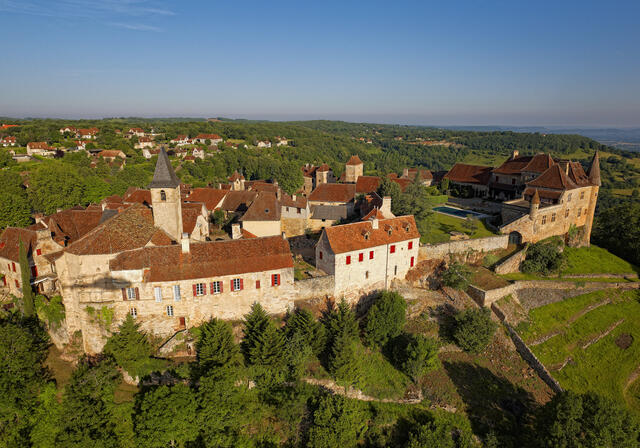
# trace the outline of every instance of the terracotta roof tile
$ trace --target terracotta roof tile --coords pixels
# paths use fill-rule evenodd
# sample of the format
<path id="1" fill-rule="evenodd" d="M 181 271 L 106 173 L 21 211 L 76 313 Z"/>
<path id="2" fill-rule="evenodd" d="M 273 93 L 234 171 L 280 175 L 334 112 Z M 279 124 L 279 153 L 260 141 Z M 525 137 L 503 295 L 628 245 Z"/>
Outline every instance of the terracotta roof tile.
<path id="1" fill-rule="evenodd" d="M 405 177 L 412 180 L 415 179 L 417 173 L 419 172 L 420 180 L 424 181 L 427 180 L 433 180 L 433 174 L 430 170 L 426 169 L 409 168 L 408 171 L 408 175 L 409 176 Z"/>
<path id="2" fill-rule="evenodd" d="M 532 160 L 533 156 L 518 156 L 514 158 L 510 158 L 501 165 L 493 170 L 494 173 L 499 174 L 519 174 Z"/>
<path id="3" fill-rule="evenodd" d="M 124 201 L 122 202 L 129 203 L 138 203 L 146 205 L 151 205 L 152 202 L 151 197 L 151 193 L 149 190 L 141 189 L 136 189 L 136 190 L 129 193 L 130 194 L 125 194 Z"/>
<path id="4" fill-rule="evenodd" d="M 346 184 L 324 183 L 317 186 L 311 193 L 307 199 L 311 202 L 337 202 L 346 203 L 354 200 L 356 191 L 356 184 Z"/>
<path id="5" fill-rule="evenodd" d="M 196 203 L 182 202 L 181 206 L 182 214 L 183 227 L 183 231 L 190 234 L 194 232 L 193 231 L 197 222 L 198 217 L 202 215 L 202 211 L 203 203 Z"/>
<path id="6" fill-rule="evenodd" d="M 381 179 L 377 176 L 358 176 L 356 183 L 356 193 L 360 194 L 361 193 L 370 193 L 378 190 Z"/>
<path id="7" fill-rule="evenodd" d="M 454 182 L 486 185 L 489 180 L 492 168 L 491 167 L 456 163 L 444 177 Z"/>
<path id="8" fill-rule="evenodd" d="M 363 163 L 359 157 L 357 156 L 359 155 L 353 155 L 346 164 L 347 165 L 358 165 L 363 164 Z"/>
<path id="9" fill-rule="evenodd" d="M 49 229 L 54 240 L 62 245 L 69 244 L 74 242 L 81 238 L 99 225 L 102 218 L 103 212 L 100 206 L 83 210 L 71 209 L 67 209 L 45 217 L 41 220 Z"/>
<path id="10" fill-rule="evenodd" d="M 575 189 L 577 186 L 567 175 L 563 169 L 559 164 L 553 165 L 537 178 L 527 184 L 528 187 L 535 187 L 552 189 L 563 190 Z"/>
<path id="11" fill-rule="evenodd" d="M 36 244 L 37 237 L 36 231 L 23 228 L 9 227 L 4 230 L 0 236 L 0 257 L 10 260 L 14 262 L 19 262 L 19 241 L 22 240 L 24 246 L 27 253 L 27 255 Z"/>
<path id="12" fill-rule="evenodd" d="M 540 153 L 532 157 L 530 162 L 521 170 L 527 172 L 542 173 L 555 164 L 554 160 L 552 159 L 550 155 Z"/>
<path id="13" fill-rule="evenodd" d="M 207 187 L 205 188 L 195 188 L 187 198 L 188 201 L 199 202 L 204 203 L 208 210 L 211 211 L 215 210 L 229 192 L 228 190 L 220 189 L 216 189 Z"/>
<path id="14" fill-rule="evenodd" d="M 324 233 L 331 248 L 335 254 L 354 251 L 419 238 L 420 236 L 413 216 L 409 215 L 395 218 L 378 220 L 378 229 L 373 229 L 372 221 L 366 221 L 329 227 L 324 229 Z"/>
<path id="15" fill-rule="evenodd" d="M 240 221 L 280 221 L 281 208 L 274 193 L 266 192 L 259 192 L 257 196 L 242 217 Z"/>
<path id="16" fill-rule="evenodd" d="M 181 245 L 175 245 L 159 247 L 149 247 L 125 252 L 120 254 L 110 261 L 110 267 L 111 271 L 128 270 L 145 270 L 145 282 L 159 282 L 216 277 L 289 268 L 293 268 L 293 262 L 288 242 L 280 236 L 273 237 L 242 239 L 226 241 L 190 243 L 190 253 L 182 253 Z"/>
<path id="17" fill-rule="evenodd" d="M 301 195 L 296 195 L 295 201 L 292 196 L 284 192 L 281 192 L 280 205 L 283 206 L 293 207 L 300 208 L 307 208 L 307 198 Z"/>
<path id="18" fill-rule="evenodd" d="M 257 193 L 253 191 L 229 191 L 225 197 L 222 204 L 221 208 L 226 211 L 231 212 L 242 212 L 246 211 L 257 196 Z"/>

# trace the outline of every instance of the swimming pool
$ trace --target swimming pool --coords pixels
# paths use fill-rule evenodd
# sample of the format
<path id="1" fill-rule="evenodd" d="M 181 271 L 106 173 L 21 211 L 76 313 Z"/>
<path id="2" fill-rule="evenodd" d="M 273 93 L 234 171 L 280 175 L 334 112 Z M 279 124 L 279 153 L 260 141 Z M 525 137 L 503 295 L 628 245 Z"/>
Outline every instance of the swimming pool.
<path id="1" fill-rule="evenodd" d="M 487 215 L 469 210 L 464 210 L 446 206 L 439 206 L 433 208 L 433 210 L 447 215 L 451 215 L 460 218 L 467 218 L 467 216 L 478 219 L 487 217 Z"/>

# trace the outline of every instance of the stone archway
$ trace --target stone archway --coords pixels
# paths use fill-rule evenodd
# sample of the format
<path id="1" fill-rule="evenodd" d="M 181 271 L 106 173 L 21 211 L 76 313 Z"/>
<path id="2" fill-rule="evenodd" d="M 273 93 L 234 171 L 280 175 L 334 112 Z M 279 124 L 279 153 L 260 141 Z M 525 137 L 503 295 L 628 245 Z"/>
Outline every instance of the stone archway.
<path id="1" fill-rule="evenodd" d="M 520 245 L 522 242 L 522 236 L 519 232 L 515 231 L 509 233 L 509 239 L 508 243 L 511 244 Z"/>

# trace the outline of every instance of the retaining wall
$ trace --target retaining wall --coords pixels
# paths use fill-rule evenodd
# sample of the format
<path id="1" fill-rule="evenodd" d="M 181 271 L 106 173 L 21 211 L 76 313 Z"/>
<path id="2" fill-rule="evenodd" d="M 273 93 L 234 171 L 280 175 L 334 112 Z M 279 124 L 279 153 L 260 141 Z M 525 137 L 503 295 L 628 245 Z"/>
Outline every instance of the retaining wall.
<path id="1" fill-rule="evenodd" d="M 525 248 L 512 255 L 501 263 L 495 266 L 494 270 L 496 274 L 505 274 L 519 272 L 520 264 L 525 260 L 526 256 L 527 248 Z"/>
<path id="2" fill-rule="evenodd" d="M 455 254 L 464 253 L 469 251 L 484 252 L 507 248 L 509 239 L 508 235 L 499 235 L 489 237 L 473 239 L 452 241 L 433 245 L 425 245 L 420 247 L 419 254 L 419 260 L 439 258 L 443 258 L 450 254 Z"/>
<path id="3" fill-rule="evenodd" d="M 327 275 L 325 276 L 317 277 L 301 280 L 297 280 L 294 282 L 295 294 L 295 301 L 314 299 L 328 296 L 330 297 L 334 295 L 335 289 L 335 277 L 332 275 Z"/>

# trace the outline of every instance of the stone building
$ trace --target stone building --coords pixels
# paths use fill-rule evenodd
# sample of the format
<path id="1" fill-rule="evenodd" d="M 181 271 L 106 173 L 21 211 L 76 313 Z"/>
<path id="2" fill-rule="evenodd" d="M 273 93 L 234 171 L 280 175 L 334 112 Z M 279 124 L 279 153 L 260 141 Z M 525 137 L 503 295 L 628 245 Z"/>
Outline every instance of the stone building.
<path id="1" fill-rule="evenodd" d="M 599 162 L 599 156 L 597 151 L 591 162 L 588 173 L 585 173 L 580 163 L 567 161 L 556 162 L 539 176 L 528 182 L 521 198 L 503 203 L 502 210 L 503 225 L 499 228 L 503 234 L 509 234 L 512 242 L 535 242 L 553 236 L 565 236 L 570 233 L 570 229 L 575 228 L 581 244 L 589 244 L 599 188 L 601 184 Z"/>
<path id="2" fill-rule="evenodd" d="M 328 183 L 319 185 L 308 197 L 308 201 L 311 213 L 309 221 L 309 227 L 313 230 L 318 230 L 334 224 L 341 219 L 345 219 L 354 214 L 355 206 L 355 184 L 346 184 Z"/>
<path id="3" fill-rule="evenodd" d="M 409 270 L 417 263 L 418 257 L 420 236 L 413 216 L 405 216 L 388 219 L 379 219 L 374 216 L 370 220 L 325 228 L 316 246 L 316 267 L 335 277 L 335 296 L 356 297 L 364 293 L 389 287 L 394 279 L 404 278 Z"/>
<path id="4" fill-rule="evenodd" d="M 154 222 L 157 227 L 164 230 L 173 240 L 178 241 L 181 239 L 183 233 L 182 216 L 182 203 L 180 189 L 180 182 L 175 173 L 171 165 L 165 150 L 162 149 L 157 161 L 153 179 L 149 187 L 151 192 L 151 197 L 154 211 L 153 216 Z"/>
<path id="5" fill-rule="evenodd" d="M 345 166 L 345 171 L 343 181 L 347 183 L 356 183 L 359 177 L 363 175 L 363 163 L 357 155 L 353 155 L 347 162 Z"/>
<path id="6" fill-rule="evenodd" d="M 419 175 L 420 182 L 425 186 L 431 186 L 434 182 L 434 178 L 433 174 L 430 170 L 426 169 L 408 168 L 404 168 L 403 173 L 401 177 L 403 179 L 408 179 L 412 181 Z"/>

